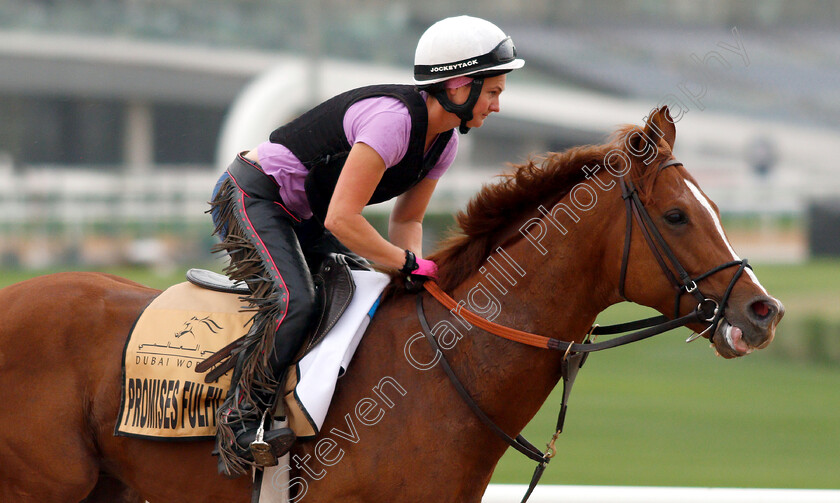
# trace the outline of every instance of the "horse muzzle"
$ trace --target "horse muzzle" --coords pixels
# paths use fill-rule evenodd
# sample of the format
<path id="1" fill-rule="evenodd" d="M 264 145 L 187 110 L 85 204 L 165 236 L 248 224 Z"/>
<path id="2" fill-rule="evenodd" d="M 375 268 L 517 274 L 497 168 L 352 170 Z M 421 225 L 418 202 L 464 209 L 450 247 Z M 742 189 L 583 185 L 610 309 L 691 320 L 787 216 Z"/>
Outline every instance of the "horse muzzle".
<path id="1" fill-rule="evenodd" d="M 712 345 L 715 349 L 717 354 L 725 358 L 732 358 L 744 356 L 758 349 L 763 349 L 771 342 L 774 337 L 776 327 L 784 315 L 784 307 L 781 302 L 772 297 L 762 295 L 739 307 L 731 306 L 726 308 L 725 314 L 718 326 L 712 339 Z"/>

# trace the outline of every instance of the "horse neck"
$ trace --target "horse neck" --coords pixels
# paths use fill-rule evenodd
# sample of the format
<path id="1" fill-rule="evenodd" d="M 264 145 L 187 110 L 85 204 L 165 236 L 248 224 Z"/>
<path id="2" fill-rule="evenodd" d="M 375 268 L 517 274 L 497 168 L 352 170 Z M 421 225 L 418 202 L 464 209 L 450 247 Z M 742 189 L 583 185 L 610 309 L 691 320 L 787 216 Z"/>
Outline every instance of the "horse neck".
<path id="1" fill-rule="evenodd" d="M 603 217 L 616 206 L 605 201 L 600 208 L 594 208 L 577 222 L 566 226 L 567 234 L 544 222 L 549 233 L 542 242 L 547 252 L 544 256 L 533 242 L 523 238 L 503 247 L 499 247 L 475 274 L 452 291 L 453 297 L 496 323 L 512 328 L 562 340 L 582 340 L 599 312 L 613 302 L 615 288 L 610 268 L 605 268 L 602 264 L 612 225 L 619 219 Z M 551 350 L 535 348 L 503 339 L 472 326 L 458 343 L 457 348 L 447 354 L 466 376 L 465 384 L 490 416 L 509 433 L 520 431 L 539 409 L 559 380 L 562 355 Z"/>

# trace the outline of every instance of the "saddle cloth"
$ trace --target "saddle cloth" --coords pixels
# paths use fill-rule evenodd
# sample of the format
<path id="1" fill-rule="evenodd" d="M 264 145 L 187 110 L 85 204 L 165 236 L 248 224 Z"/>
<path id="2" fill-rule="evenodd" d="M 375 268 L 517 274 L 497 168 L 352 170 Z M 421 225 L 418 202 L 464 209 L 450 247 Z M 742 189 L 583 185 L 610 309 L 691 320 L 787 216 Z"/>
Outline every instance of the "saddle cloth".
<path id="1" fill-rule="evenodd" d="M 123 359 L 122 398 L 115 435 L 164 440 L 214 438 L 216 428 L 216 411 L 226 396 L 231 372 L 224 373 L 215 383 L 204 383 L 204 374 L 195 372 L 196 365 L 246 333 L 252 316 L 245 308 L 239 294 L 214 291 L 186 282 L 170 287 L 155 298 L 139 317 L 127 340 Z M 300 437 L 316 436 L 326 416 L 338 378 L 345 372 L 375 310 L 381 293 L 390 280 L 387 275 L 367 270 L 352 270 L 356 290 L 350 305 L 324 338 L 290 369 L 285 392 L 285 409 L 290 425 Z"/>

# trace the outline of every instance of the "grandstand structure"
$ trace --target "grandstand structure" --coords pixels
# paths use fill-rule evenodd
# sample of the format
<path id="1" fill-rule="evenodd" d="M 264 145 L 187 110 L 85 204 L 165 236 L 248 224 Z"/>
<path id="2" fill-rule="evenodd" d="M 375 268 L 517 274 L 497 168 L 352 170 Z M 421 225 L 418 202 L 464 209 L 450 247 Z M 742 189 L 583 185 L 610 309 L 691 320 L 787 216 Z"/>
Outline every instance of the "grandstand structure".
<path id="1" fill-rule="evenodd" d="M 96 230 L 127 237 L 137 256 L 157 256 L 145 240 L 160 230 L 184 237 L 191 226 L 203 226 L 196 236 L 206 231 L 206 202 L 215 179 L 236 151 L 254 147 L 274 128 L 320 100 L 356 86 L 384 82 L 410 83 L 410 55 L 366 58 L 323 47 L 298 51 L 247 46 L 66 30 L 0 29 L 0 255 L 0 262 L 40 265 L 71 257 L 95 262 L 99 252 L 88 252 L 82 238 Z M 575 24 L 561 19 L 555 24 L 498 10 L 528 64 L 510 77 L 501 110 L 479 131 L 463 137 L 461 154 L 436 194 L 434 209 L 443 213 L 455 211 L 489 178 L 531 155 L 585 143 L 600 143 L 622 123 L 641 123 L 653 107 L 668 103 L 679 117 L 676 153 L 726 215 L 769 215 L 800 218 L 812 201 L 838 196 L 840 184 L 834 161 L 840 154 L 840 105 L 835 84 L 840 78 L 840 32 L 828 25 L 802 31 L 793 22 L 811 19 L 802 14 L 787 24 L 767 27 L 748 17 L 740 28 L 719 19 L 692 26 L 677 22 L 653 27 L 641 17 L 623 28 L 609 22 Z M 426 22 L 409 11 L 392 12 L 388 38 L 405 26 L 401 39 L 415 39 Z M 65 247 L 76 242 L 74 252 L 50 252 L 51 247 Z M 534 10 L 551 8 L 537 1 Z"/>

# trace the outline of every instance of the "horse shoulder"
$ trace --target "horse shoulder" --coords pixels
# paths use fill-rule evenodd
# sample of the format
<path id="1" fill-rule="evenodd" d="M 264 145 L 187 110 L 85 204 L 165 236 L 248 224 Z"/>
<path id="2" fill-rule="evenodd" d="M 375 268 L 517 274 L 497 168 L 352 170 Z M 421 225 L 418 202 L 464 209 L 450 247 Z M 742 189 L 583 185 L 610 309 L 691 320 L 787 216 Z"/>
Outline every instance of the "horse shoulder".
<path id="1" fill-rule="evenodd" d="M 342 501 L 400 500 L 407 494 L 418 500 L 449 501 L 442 496 L 459 494 L 458 501 L 474 501 L 470 496 L 462 498 L 463 475 L 452 468 L 459 465 L 459 453 L 469 449 L 460 445 L 460 439 L 439 436 L 441 427 L 459 429 L 464 416 L 447 413 L 451 408 L 450 384 L 443 373 L 427 368 L 435 356 L 422 336 L 415 312 L 413 296 L 399 296 L 382 304 L 367 331 L 345 375 L 340 380 L 327 418 L 319 436 L 296 446 L 298 459 L 306 459 L 309 472 L 296 474 L 307 479 L 309 497 L 323 502 L 343 497 Z M 440 451 L 446 451 L 446 463 L 440 463 Z M 424 477 L 415 477 L 420 470 Z M 427 484 L 431 478 L 436 484 Z"/>

